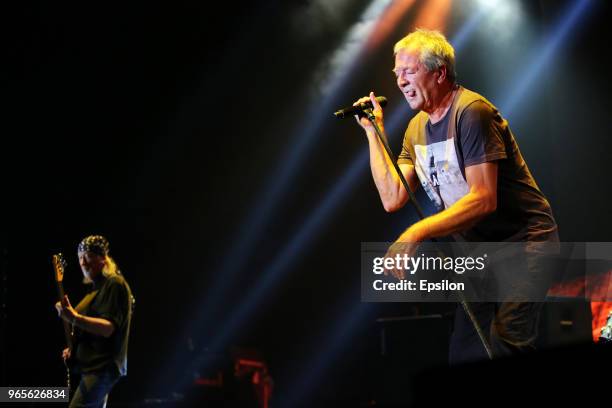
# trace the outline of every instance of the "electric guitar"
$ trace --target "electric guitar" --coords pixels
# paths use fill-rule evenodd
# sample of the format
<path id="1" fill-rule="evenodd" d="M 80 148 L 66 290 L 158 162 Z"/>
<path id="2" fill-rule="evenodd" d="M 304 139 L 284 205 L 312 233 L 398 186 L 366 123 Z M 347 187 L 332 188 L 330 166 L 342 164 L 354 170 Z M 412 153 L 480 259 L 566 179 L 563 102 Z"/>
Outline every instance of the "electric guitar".
<path id="1" fill-rule="evenodd" d="M 63 286 L 64 271 L 66 264 L 62 254 L 59 253 L 55 255 L 54 254 L 52 259 L 54 268 L 54 274 L 58 295 L 59 301 L 62 302 L 65 294 Z M 74 344 L 72 331 L 69 323 L 62 319 L 66 344 L 72 353 Z M 67 386 L 70 390 L 70 368 L 67 361 L 63 360 L 67 371 Z"/>

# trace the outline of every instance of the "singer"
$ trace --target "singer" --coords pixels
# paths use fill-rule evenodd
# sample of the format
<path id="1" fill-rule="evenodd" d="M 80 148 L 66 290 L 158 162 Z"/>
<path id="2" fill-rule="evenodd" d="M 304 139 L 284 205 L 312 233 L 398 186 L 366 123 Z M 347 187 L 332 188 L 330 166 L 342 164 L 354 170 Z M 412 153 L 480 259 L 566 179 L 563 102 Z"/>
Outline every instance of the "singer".
<path id="1" fill-rule="evenodd" d="M 496 107 L 484 97 L 459 85 L 456 80 L 454 49 L 442 34 L 436 31 L 418 29 L 396 43 L 394 49 L 396 82 L 411 109 L 417 111 L 405 131 L 402 150 L 397 162 L 412 191 L 420 184 L 440 211 L 408 227 L 390 248 L 387 256 L 392 257 L 399 253 L 412 255 L 419 242 L 438 237 L 459 236 L 464 240 L 478 242 L 525 241 L 531 243 L 558 242 L 557 227 L 550 205 L 531 175 L 508 124 Z M 501 298 L 499 302 L 472 304 L 472 309 L 489 341 L 494 358 L 534 349 L 541 302 L 505 302 Z M 409 198 L 370 120 L 359 114 L 355 119 L 365 131 L 369 145 L 371 172 L 385 210 L 392 213 L 404 206 Z M 462 308 L 457 308 L 448 357 L 451 364 L 488 358 L 484 348 Z M 537 262 L 530 262 L 532 253 L 526 252 L 524 270 L 515 272 L 523 284 L 515 290 L 524 290 L 526 299 L 545 298 L 545 285 L 531 284 L 543 272 Z M 372 91 L 369 96 L 359 99 L 354 105 L 359 106 L 367 101 L 371 102 L 376 123 L 384 133 L 383 112 Z M 392 274 L 399 279 L 403 278 L 404 271 L 396 270 Z"/>

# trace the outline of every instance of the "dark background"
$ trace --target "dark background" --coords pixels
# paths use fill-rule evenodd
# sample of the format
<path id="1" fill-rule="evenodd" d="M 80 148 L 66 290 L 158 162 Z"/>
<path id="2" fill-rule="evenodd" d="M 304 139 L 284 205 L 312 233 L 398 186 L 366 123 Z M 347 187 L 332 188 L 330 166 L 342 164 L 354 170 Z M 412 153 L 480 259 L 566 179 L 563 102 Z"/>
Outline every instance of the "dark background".
<path id="1" fill-rule="evenodd" d="M 208 327 L 191 327 L 203 299 L 227 263 L 241 255 L 241 228 L 259 215 L 252 212 L 262 191 L 280 177 L 279 168 L 298 141 L 298 130 L 314 119 L 304 116 L 324 98 L 312 91 L 315 70 L 336 47 L 369 2 L 342 2 L 342 7 L 317 8 L 317 3 L 305 1 L 247 3 L 178 1 L 166 4 L 148 2 L 62 3 L 31 3 L 6 11 L 8 45 L 5 49 L 6 118 L 2 152 L 3 192 L 2 260 L 4 311 L 2 385 L 59 386 L 63 381 L 61 326 L 52 307 L 55 299 L 50 256 L 63 251 L 68 259 L 65 288 L 75 303 L 84 293 L 76 257 L 76 244 L 89 233 L 108 236 L 113 254 L 134 291 L 137 306 L 130 346 L 129 377 L 118 386 L 110 401 L 136 402 L 172 394 L 172 382 L 190 370 L 189 344 L 200 351 L 299 229 L 367 143 L 354 121 L 335 121 L 329 112 L 286 187 L 262 230 L 248 243 L 249 257 L 237 273 L 227 277 L 230 289 L 215 306 Z M 610 73 L 605 58 L 609 45 L 610 2 L 593 0 L 587 15 L 574 27 L 510 116 L 511 125 L 532 172 L 552 205 L 563 241 L 609 241 L 611 224 L 608 162 L 610 158 Z M 360 178 L 290 260 L 290 265 L 218 352 L 229 356 L 230 346 L 255 348 L 267 359 L 280 396 L 333 339 L 332 329 L 359 308 L 359 242 L 393 240 L 415 217 L 410 207 L 390 216 L 383 211 L 366 166 Z M 496 46 L 495 38 L 474 35 L 458 55 L 459 82 L 496 102 L 530 66 L 530 50 L 571 1 L 519 1 L 533 31 L 510 34 L 512 47 Z M 330 356 L 330 367 L 317 375 L 317 398 L 368 399 L 378 391 L 355 385 L 368 383 L 378 365 L 378 316 L 450 312 L 452 305 L 385 304 L 370 308 Z M 388 39 L 358 65 L 353 78 L 333 97 L 334 109 L 349 104 L 372 89 L 390 98 L 389 109 L 404 104 L 391 75 L 393 43 L 409 30 L 412 19 L 425 1 L 417 1 Z M 444 342 L 445 322 L 432 329 L 415 331 L 409 351 L 432 364 L 444 362 Z M 450 39 L 467 17 L 456 0 L 447 29 Z M 399 153 L 401 129 L 392 138 L 393 148 Z"/>

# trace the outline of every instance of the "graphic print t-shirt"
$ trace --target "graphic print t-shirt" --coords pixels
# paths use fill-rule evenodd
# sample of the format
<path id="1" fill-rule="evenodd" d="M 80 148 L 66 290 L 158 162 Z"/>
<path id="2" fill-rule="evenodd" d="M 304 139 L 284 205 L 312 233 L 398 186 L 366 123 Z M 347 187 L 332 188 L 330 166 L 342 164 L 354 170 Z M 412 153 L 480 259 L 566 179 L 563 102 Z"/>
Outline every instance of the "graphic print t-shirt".
<path id="1" fill-rule="evenodd" d="M 443 119 L 433 125 L 426 113 L 420 112 L 410 122 L 404 138 L 403 147 L 397 163 L 414 165 L 421 184 L 429 197 L 440 210 L 450 207 L 470 191 L 465 175 L 465 167 L 492 161 L 498 161 L 497 210 L 483 219 L 472 228 L 461 234 L 465 239 L 472 241 L 539 241 L 551 239 L 556 233 L 556 225 L 549 204 L 535 182 L 520 152 L 506 120 L 502 118 L 496 108 L 482 96 L 460 86 L 451 107 Z"/>

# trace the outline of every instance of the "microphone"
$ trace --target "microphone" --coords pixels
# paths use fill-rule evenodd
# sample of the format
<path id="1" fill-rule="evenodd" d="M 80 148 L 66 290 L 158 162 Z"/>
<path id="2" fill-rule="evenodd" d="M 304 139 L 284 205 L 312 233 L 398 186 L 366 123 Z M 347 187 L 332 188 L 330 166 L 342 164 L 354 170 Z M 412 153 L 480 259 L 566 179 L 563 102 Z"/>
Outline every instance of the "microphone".
<path id="1" fill-rule="evenodd" d="M 334 117 L 341 119 L 353 116 L 353 115 L 362 113 L 365 109 L 373 109 L 372 101 L 368 101 L 355 106 L 347 107 L 334 112 Z M 379 96 L 375 98 L 382 108 L 387 104 L 387 98 L 383 96 Z"/>

